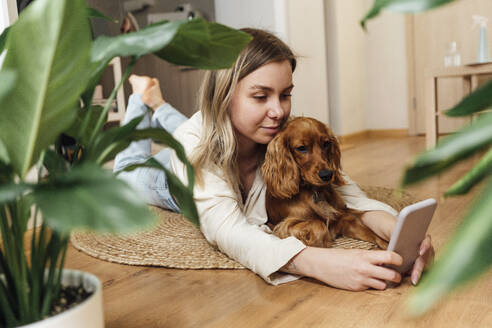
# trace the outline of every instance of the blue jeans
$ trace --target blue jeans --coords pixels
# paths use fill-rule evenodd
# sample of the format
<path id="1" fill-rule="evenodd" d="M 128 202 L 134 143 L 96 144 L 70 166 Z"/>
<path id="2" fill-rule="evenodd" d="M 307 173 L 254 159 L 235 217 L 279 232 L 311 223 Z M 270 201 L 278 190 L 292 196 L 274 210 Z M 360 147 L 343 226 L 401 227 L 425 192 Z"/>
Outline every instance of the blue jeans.
<path id="1" fill-rule="evenodd" d="M 138 168 L 132 171 L 119 173 L 118 178 L 123 180 L 139 192 L 147 203 L 153 205 L 179 212 L 180 210 L 170 193 L 165 172 L 151 168 Z M 143 103 L 139 94 L 134 94 L 130 96 L 128 106 L 123 124 L 127 123 L 138 116 L 145 115 L 144 119 L 140 123 L 136 129 L 143 129 L 151 127 L 163 128 L 172 134 L 178 126 L 187 120 L 187 118 L 167 103 L 158 108 L 154 113 L 151 121 L 148 107 Z M 119 153 L 115 158 L 113 172 L 119 171 L 130 165 L 135 164 L 143 163 L 151 157 L 151 140 L 147 139 L 133 142 L 124 150 Z M 152 157 L 164 166 L 169 169 L 171 149 L 165 148 Z"/>

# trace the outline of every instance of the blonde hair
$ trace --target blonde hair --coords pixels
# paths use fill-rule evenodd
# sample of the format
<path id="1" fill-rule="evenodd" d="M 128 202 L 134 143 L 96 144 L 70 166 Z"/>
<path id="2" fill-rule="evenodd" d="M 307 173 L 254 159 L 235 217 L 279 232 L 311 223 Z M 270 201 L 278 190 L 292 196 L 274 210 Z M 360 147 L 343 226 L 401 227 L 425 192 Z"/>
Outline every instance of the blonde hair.
<path id="1" fill-rule="evenodd" d="M 289 60 L 293 72 L 296 66 L 296 58 L 287 45 L 271 33 L 262 30 L 247 28 L 241 30 L 253 36 L 252 40 L 239 55 L 233 66 L 227 69 L 206 72 L 201 86 L 199 103 L 202 116 L 202 135 L 198 146 L 191 155 L 191 161 L 195 168 L 197 183 L 203 186 L 203 178 L 202 169 L 217 171 L 222 171 L 228 183 L 240 198 L 241 184 L 237 162 L 237 143 L 233 126 L 228 111 L 236 86 L 240 80 L 263 65 L 273 62 Z"/>

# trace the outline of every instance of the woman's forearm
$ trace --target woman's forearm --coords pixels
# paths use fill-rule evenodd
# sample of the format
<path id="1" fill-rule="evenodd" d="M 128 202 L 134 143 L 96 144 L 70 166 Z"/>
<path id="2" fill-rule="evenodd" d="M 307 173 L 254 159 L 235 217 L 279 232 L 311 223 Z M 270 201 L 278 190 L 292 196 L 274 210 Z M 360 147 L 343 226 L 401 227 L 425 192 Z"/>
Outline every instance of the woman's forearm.
<path id="1" fill-rule="evenodd" d="M 361 218 L 362 222 L 378 235 L 380 237 L 388 241 L 390 238 L 395 226 L 396 222 L 396 218 L 388 212 L 382 211 L 368 211 L 363 214 Z"/>
<path id="2" fill-rule="evenodd" d="M 313 247 L 306 247 L 282 268 L 281 271 L 313 278 L 334 287 L 350 290 L 364 290 L 368 288 L 383 289 L 387 287 L 385 281 L 401 282 L 401 276 L 396 271 L 380 266 L 384 264 L 401 265 L 402 261 L 402 257 L 395 253 L 384 251 L 373 251 L 352 249 L 319 248 Z"/>

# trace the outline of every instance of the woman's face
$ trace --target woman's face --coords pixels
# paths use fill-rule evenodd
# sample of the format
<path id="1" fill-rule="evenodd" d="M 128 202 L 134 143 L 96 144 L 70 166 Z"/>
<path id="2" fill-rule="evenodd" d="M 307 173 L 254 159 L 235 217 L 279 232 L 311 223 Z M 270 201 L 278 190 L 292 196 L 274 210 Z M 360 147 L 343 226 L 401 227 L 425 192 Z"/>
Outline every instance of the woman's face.
<path id="1" fill-rule="evenodd" d="M 292 79 L 292 71 L 290 63 L 287 59 L 280 62 L 272 62 L 264 65 L 249 74 L 239 81 L 233 95 L 229 111 L 230 117 L 237 134 L 239 146 L 246 146 L 253 143 L 266 144 L 271 141 L 285 120 L 289 116 L 291 109 L 291 92 L 293 88 Z"/>

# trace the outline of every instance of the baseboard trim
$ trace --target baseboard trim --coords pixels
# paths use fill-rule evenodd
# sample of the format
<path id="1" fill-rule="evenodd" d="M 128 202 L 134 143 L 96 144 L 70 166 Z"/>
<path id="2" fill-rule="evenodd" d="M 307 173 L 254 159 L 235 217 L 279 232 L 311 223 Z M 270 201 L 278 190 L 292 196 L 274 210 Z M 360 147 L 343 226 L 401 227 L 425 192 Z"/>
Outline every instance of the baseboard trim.
<path id="1" fill-rule="evenodd" d="M 380 129 L 378 130 L 366 130 L 354 133 L 341 136 L 337 136 L 339 140 L 342 145 L 342 149 L 351 148 L 353 143 L 357 142 L 363 139 L 370 138 L 399 138 L 408 137 L 409 133 L 408 129 Z"/>
<path id="2" fill-rule="evenodd" d="M 409 130 L 407 129 L 383 129 L 381 130 L 369 130 L 369 137 L 386 137 L 399 138 L 408 137 L 409 135 Z"/>

